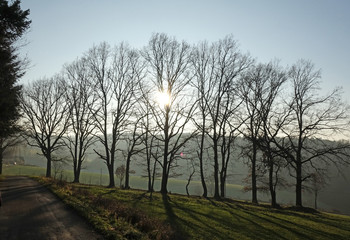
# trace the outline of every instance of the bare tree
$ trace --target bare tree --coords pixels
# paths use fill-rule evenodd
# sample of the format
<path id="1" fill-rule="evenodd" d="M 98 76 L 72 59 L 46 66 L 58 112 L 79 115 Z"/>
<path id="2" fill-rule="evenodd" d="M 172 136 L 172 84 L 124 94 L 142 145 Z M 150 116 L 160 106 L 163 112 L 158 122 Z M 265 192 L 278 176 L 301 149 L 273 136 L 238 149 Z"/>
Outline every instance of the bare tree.
<path id="1" fill-rule="evenodd" d="M 143 146 L 143 151 L 140 153 L 143 153 L 146 161 L 142 161 L 142 164 L 146 166 L 146 176 L 148 180 L 148 192 L 154 192 L 154 182 L 157 172 L 156 170 L 159 159 L 161 157 L 159 153 L 159 142 L 155 136 L 159 135 L 160 131 L 156 127 L 152 117 L 152 109 L 150 100 L 152 92 L 149 86 L 144 82 L 140 86 L 142 94 L 140 100 L 139 98 L 138 110 L 141 116 L 140 121 L 140 131 L 141 139 Z"/>
<path id="2" fill-rule="evenodd" d="M 190 79 L 188 75 L 188 70 L 190 55 L 190 47 L 186 42 L 179 43 L 176 39 L 168 37 L 167 35 L 158 33 L 152 36 L 147 47 L 143 50 L 143 55 L 149 65 L 149 71 L 152 83 L 158 94 L 162 94 L 168 101 L 161 104 L 154 103 L 150 105 L 153 117 L 158 128 L 162 130 L 162 136 L 154 135 L 163 145 L 163 160 L 161 163 L 162 172 L 161 193 L 167 194 L 167 185 L 170 171 L 174 163 L 180 149 L 193 137 L 193 133 L 185 133 L 185 128 L 191 120 L 192 114 L 194 110 L 195 106 L 189 94 L 188 89 Z"/>
<path id="3" fill-rule="evenodd" d="M 225 194 L 224 192 L 228 159 L 229 149 L 231 148 L 232 138 L 226 143 L 227 134 L 232 132 L 235 128 L 232 121 L 240 102 L 235 96 L 235 82 L 244 71 L 248 68 L 252 61 L 248 55 L 241 54 L 238 49 L 236 41 L 231 37 L 228 37 L 215 43 L 208 47 L 206 43 L 200 44 L 195 51 L 194 59 L 193 63 L 194 67 L 196 80 L 194 83 L 197 89 L 199 99 L 198 103 L 202 122 L 197 122 L 196 126 L 210 138 L 214 155 L 213 163 L 214 167 L 214 178 L 215 184 L 214 197 L 219 198 Z M 222 160 L 220 173 L 222 185 L 221 188 L 221 195 L 219 192 L 219 174 L 220 162 L 219 164 L 220 155 Z M 202 158 L 204 149 L 201 141 L 201 153 Z M 231 130 L 226 129 L 231 126 Z"/>
<path id="4" fill-rule="evenodd" d="M 245 110 L 245 115 L 242 116 L 242 122 L 245 122 L 245 127 L 242 132 L 243 132 L 244 138 L 248 140 L 249 144 L 245 149 L 244 153 L 248 157 L 251 173 L 250 172 L 251 180 L 252 202 L 256 204 L 258 203 L 257 194 L 258 190 L 257 185 L 257 169 L 258 153 L 259 147 L 258 143 L 260 131 L 262 125 L 262 121 L 258 113 L 258 109 L 260 108 L 259 103 L 260 86 L 261 82 L 256 80 L 254 77 L 250 77 L 248 73 L 242 80 L 242 84 L 240 84 L 240 95 L 244 102 Z"/>
<path id="5" fill-rule="evenodd" d="M 55 76 L 54 78 L 39 80 L 26 87 L 21 98 L 21 107 L 23 114 L 23 119 L 24 135 L 29 145 L 39 148 L 47 161 L 46 177 L 51 177 L 51 172 L 52 154 L 64 145 L 63 137 L 67 130 L 69 125 L 70 111 L 69 106 L 65 101 L 64 95 L 66 90 L 64 83 L 59 76 Z"/>
<path id="6" fill-rule="evenodd" d="M 290 68 L 289 76 L 291 81 L 292 89 L 291 101 L 286 104 L 289 113 L 289 123 L 284 125 L 281 130 L 283 137 L 274 139 L 274 144 L 283 152 L 284 156 L 289 162 L 292 176 L 296 178 L 296 206 L 302 207 L 302 190 L 303 182 L 312 176 L 311 173 L 316 170 L 325 168 L 327 164 L 331 163 L 336 165 L 349 163 L 349 154 L 350 144 L 346 141 L 333 141 L 337 138 L 340 139 L 347 130 L 348 132 L 349 109 L 341 100 L 341 89 L 337 88 L 329 94 L 325 96 L 319 96 L 318 94 L 321 75 L 320 70 L 316 70 L 312 62 L 301 60 Z"/>
<path id="7" fill-rule="evenodd" d="M 206 150 L 205 141 L 206 134 L 208 130 L 207 122 L 208 112 L 208 106 L 206 103 L 206 96 L 210 90 L 207 85 L 208 85 L 208 79 L 213 75 L 213 69 L 209 66 L 210 54 L 210 49 L 207 42 L 199 43 L 194 49 L 192 55 L 191 61 L 194 71 L 194 76 L 192 84 L 197 90 L 197 96 L 198 100 L 197 103 L 198 105 L 197 110 L 194 115 L 193 121 L 196 127 L 200 131 L 199 138 L 197 142 L 198 146 L 197 154 L 199 162 L 200 176 L 203 192 L 202 196 L 206 198 L 208 194 L 207 185 L 205 180 L 204 167 L 204 154 Z"/>
<path id="8" fill-rule="evenodd" d="M 100 158 L 104 160 L 107 166 L 109 174 L 109 187 L 115 187 L 114 174 L 114 169 L 117 147 L 126 127 L 129 123 L 130 114 L 135 103 L 135 95 L 138 90 L 139 82 L 143 77 L 143 65 L 137 52 L 131 49 L 124 43 L 116 46 L 112 52 L 106 43 L 103 43 L 98 46 L 93 47 L 88 53 L 87 57 L 94 82 L 94 87 L 97 100 L 92 110 L 96 121 L 96 127 L 100 133 L 95 135 L 98 140 L 104 147 L 103 151 L 94 149 Z"/>
<path id="9" fill-rule="evenodd" d="M 131 161 L 133 156 L 137 155 L 143 152 L 144 149 L 142 139 L 144 132 L 140 131 L 141 118 L 144 116 L 136 114 L 136 109 L 134 109 L 134 117 L 135 122 L 132 122 L 132 126 L 130 123 L 131 130 L 130 128 L 130 131 L 126 131 L 125 137 L 126 145 L 126 149 L 122 151 L 126 163 L 125 172 L 125 184 L 124 188 L 129 190 L 130 186 L 129 179 L 130 173 L 134 173 L 136 171 L 131 170 L 130 167 Z"/>
<path id="10" fill-rule="evenodd" d="M 278 134 L 282 125 L 281 119 L 286 115 L 284 111 L 279 109 L 280 105 L 277 98 L 282 88 L 287 80 L 287 74 L 279 67 L 277 62 L 271 62 L 267 64 L 258 64 L 252 68 L 244 79 L 246 86 L 242 86 L 243 96 L 245 100 L 248 113 L 252 113 L 249 117 L 250 123 L 255 122 L 260 128 L 255 128 L 249 124 L 248 131 L 252 137 L 248 137 L 252 144 L 254 150 L 254 144 L 257 144 L 258 148 L 263 152 L 262 163 L 267 167 L 268 175 L 268 187 L 271 197 L 271 203 L 273 207 L 277 207 L 276 196 L 276 187 L 281 182 L 278 175 L 283 163 L 277 149 L 273 144 L 273 140 Z M 252 165 L 255 163 L 252 157 Z M 252 179 L 257 180 L 252 175 Z M 254 187 L 252 184 L 252 190 Z"/>
<path id="11" fill-rule="evenodd" d="M 70 116 L 70 128 L 65 137 L 67 146 L 73 161 L 74 182 L 79 182 L 80 174 L 83 163 L 86 158 L 88 148 L 92 146 L 95 141 L 94 135 L 96 127 L 95 120 L 93 117 L 93 112 L 90 110 L 96 100 L 93 91 L 89 76 L 90 76 L 90 72 L 88 68 L 86 58 L 81 58 L 69 65 L 65 66 L 64 71 L 64 78 L 67 86 L 66 97 L 66 101 L 71 111 Z"/>
<path id="12" fill-rule="evenodd" d="M 190 170 L 186 186 L 186 190 L 187 196 L 190 196 L 189 191 L 189 186 L 191 181 L 193 177 L 196 172 L 196 168 L 194 159 L 192 158 L 190 158 L 189 161 L 191 165 L 190 166 Z"/>
<path id="13" fill-rule="evenodd" d="M 326 187 L 327 183 L 327 177 L 326 179 L 327 174 L 322 174 L 319 172 L 313 172 L 315 173 L 311 173 L 312 188 L 314 195 L 314 208 L 317 209 L 318 209 L 318 205 L 317 204 L 318 200 L 318 196 L 321 191 Z"/>

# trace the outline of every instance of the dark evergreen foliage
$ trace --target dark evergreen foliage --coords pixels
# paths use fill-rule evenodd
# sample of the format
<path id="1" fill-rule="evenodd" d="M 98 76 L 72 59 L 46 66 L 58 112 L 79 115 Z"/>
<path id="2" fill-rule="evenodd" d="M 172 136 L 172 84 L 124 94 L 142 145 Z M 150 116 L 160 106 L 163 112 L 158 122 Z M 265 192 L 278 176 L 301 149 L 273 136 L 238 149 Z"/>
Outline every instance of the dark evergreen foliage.
<path id="1" fill-rule="evenodd" d="M 18 130 L 16 123 L 20 115 L 19 112 L 19 96 L 21 92 L 21 86 L 17 84 L 18 80 L 24 75 L 23 62 L 18 56 L 16 43 L 23 35 L 29 27 L 31 22 L 28 18 L 29 10 L 21 10 L 19 0 L 15 1 L 10 4 L 4 0 L 0 0 L 0 138 L 6 138 Z"/>

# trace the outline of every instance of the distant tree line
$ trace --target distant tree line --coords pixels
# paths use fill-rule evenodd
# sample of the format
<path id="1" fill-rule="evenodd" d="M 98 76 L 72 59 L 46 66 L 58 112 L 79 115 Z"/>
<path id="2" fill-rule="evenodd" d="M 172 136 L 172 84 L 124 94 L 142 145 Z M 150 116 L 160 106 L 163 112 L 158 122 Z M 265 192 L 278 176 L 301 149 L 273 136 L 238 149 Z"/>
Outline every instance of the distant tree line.
<path id="1" fill-rule="evenodd" d="M 186 189 L 194 173 L 199 173 L 204 197 L 208 196 L 208 179 L 212 177 L 214 181 L 214 198 L 219 199 L 224 197 L 230 162 L 245 160 L 249 167 L 249 189 L 252 193 L 252 202 L 258 204 L 258 190 L 265 189 L 270 192 L 272 206 L 277 207 L 276 189 L 284 183 L 280 171 L 288 171 L 295 180 L 296 206 L 302 206 L 302 193 L 305 182 L 317 173 L 324 173 L 329 165 L 339 166 L 350 163 L 349 158 L 350 145 L 345 134 L 349 129 L 349 107 L 342 101 L 340 87 L 323 96 L 320 87 L 321 74 L 311 61 L 300 60 L 290 67 L 282 67 L 278 61 L 260 63 L 249 55 L 241 52 L 236 42 L 231 35 L 212 43 L 204 41 L 194 45 L 181 41 L 162 33 L 152 35 L 147 45 L 141 49 L 135 49 L 124 43 L 114 46 L 104 43 L 94 46 L 71 64 L 65 65 L 60 73 L 50 78 L 41 79 L 26 85 L 20 98 L 23 134 L 29 145 L 39 148 L 47 161 L 47 177 L 51 177 L 51 163 L 60 159 L 53 158 L 53 153 L 61 148 L 69 149 L 73 165 L 75 183 L 79 181 L 79 177 L 88 149 L 92 149 L 106 165 L 109 175 L 109 187 L 115 187 L 115 169 L 118 162 L 124 166 L 116 173 L 125 180 L 124 188 L 129 188 L 130 163 L 141 157 L 148 181 L 148 191 L 154 191 L 154 178 L 161 177 L 160 193 L 167 194 L 168 179 L 176 175 L 179 161 L 191 161 L 191 172 Z M 206 176 L 205 165 L 208 161 L 213 176 Z M 237 144 L 237 138 L 244 138 L 244 144 Z M 96 141 L 104 148 L 96 149 Z"/>

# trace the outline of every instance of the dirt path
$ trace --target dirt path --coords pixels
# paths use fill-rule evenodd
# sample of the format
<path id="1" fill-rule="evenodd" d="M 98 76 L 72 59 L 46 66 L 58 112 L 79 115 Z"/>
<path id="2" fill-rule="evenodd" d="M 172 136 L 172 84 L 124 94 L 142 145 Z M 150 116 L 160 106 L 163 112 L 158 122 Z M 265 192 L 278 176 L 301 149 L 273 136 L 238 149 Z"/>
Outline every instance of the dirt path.
<path id="1" fill-rule="evenodd" d="M 90 226 L 79 216 L 70 210 L 56 197 L 45 188 L 35 181 L 25 177 L 13 177 L 7 176 L 0 184 L 0 190 L 2 194 L 2 205 L 0 208 L 0 239 L 8 240 L 17 239 L 33 240 L 48 239 L 52 240 L 57 239 L 63 240 L 70 239 L 82 239 L 86 240 L 99 239 L 103 239 L 101 236 L 94 232 Z"/>

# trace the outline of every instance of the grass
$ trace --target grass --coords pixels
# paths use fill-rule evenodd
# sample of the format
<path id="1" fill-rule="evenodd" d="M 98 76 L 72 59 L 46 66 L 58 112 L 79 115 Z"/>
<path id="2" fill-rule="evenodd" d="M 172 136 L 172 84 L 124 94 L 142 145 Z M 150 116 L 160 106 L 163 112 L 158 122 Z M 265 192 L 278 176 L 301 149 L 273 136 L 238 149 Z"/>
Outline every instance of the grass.
<path id="1" fill-rule="evenodd" d="M 50 179 L 39 177 L 40 181 L 48 186 L 68 205 L 75 209 L 83 216 L 100 232 L 108 239 L 350 239 L 350 217 L 313 211 L 308 213 L 285 207 L 281 209 L 272 209 L 266 205 L 257 206 L 241 201 L 228 200 L 218 201 L 196 197 L 189 197 L 173 194 L 165 196 L 155 192 L 151 201 L 149 192 L 137 190 L 123 190 L 116 188 L 111 189 L 100 186 L 91 186 L 80 184 L 70 184 L 62 181 L 56 182 Z M 45 169 L 31 166 L 8 166 L 4 168 L 4 175 L 45 175 Z M 99 174 L 93 175 L 86 173 L 85 178 L 93 182 L 100 178 Z"/>
<path id="2" fill-rule="evenodd" d="M 15 175 L 38 176 L 45 176 L 46 168 L 36 166 L 22 165 L 4 165 L 3 174 L 6 175 Z M 109 183 L 109 176 L 106 174 L 95 173 L 82 171 L 80 177 L 80 182 L 85 184 L 94 185 L 98 185 L 107 186 Z M 186 194 L 185 187 L 187 180 L 181 179 L 175 179 L 171 178 L 169 181 L 169 189 L 175 193 Z M 138 176 L 130 176 L 130 183 L 132 188 L 141 189 L 147 189 L 147 183 L 144 177 Z M 191 195 L 200 195 L 202 192 L 201 184 L 200 181 L 191 181 L 189 188 Z M 227 192 L 235 192 L 237 197 L 243 194 L 242 187 L 241 185 L 231 184 L 226 184 Z M 73 170 L 64 170 L 62 176 L 59 174 L 56 175 L 56 179 L 61 179 L 67 181 L 73 181 Z M 155 184 L 155 189 L 160 189 L 160 179 L 156 179 Z M 119 180 L 116 178 L 116 184 L 119 185 Z M 52 175 L 55 179 L 54 171 L 52 171 Z"/>
<path id="3" fill-rule="evenodd" d="M 44 176 L 46 172 L 46 169 L 41 167 L 36 166 L 22 165 L 3 165 L 3 174 L 6 175 L 27 175 L 40 176 Z"/>
<path id="4" fill-rule="evenodd" d="M 99 186 L 91 186 L 61 182 L 55 182 L 51 179 L 41 178 L 39 179 L 50 188 L 69 205 L 73 207 L 90 221 L 95 227 L 100 232 L 108 239 L 350 239 L 350 217 L 313 211 L 305 212 L 286 207 L 282 209 L 272 209 L 266 205 L 257 206 L 240 201 L 228 200 L 216 201 L 212 199 L 206 199 L 199 197 L 187 197 L 182 195 L 170 194 L 166 196 L 158 193 L 154 193 L 151 201 L 149 193 L 138 190 L 123 190 L 116 188 L 111 189 Z"/>

